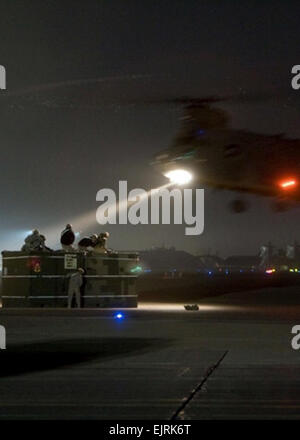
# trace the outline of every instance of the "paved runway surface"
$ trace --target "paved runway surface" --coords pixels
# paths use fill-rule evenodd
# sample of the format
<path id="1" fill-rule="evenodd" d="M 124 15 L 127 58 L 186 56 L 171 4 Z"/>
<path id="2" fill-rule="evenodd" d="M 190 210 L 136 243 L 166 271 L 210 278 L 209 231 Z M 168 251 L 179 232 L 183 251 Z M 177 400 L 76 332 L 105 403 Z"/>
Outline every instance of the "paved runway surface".
<path id="1" fill-rule="evenodd" d="M 7 350 L 0 350 L 0 420 L 11 419 L 178 419 L 300 418 L 300 351 L 291 349 L 291 327 L 300 323 L 300 287 L 291 287 L 231 294 L 201 301 L 199 312 L 186 312 L 181 305 L 141 305 L 141 309 L 124 311 L 125 319 L 118 321 L 113 318 L 114 310 L 0 310 L 0 324 L 5 326 L 7 331 Z"/>

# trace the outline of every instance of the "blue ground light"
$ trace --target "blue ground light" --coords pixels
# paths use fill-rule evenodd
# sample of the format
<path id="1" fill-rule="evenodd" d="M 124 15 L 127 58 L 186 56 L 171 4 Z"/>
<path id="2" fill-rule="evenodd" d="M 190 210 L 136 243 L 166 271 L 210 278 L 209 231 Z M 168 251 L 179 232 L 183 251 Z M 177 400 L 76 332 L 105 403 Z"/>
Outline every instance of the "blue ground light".
<path id="1" fill-rule="evenodd" d="M 124 315 L 120 312 L 119 312 L 115 314 L 114 317 L 114 318 L 118 320 L 122 320 L 124 317 Z"/>

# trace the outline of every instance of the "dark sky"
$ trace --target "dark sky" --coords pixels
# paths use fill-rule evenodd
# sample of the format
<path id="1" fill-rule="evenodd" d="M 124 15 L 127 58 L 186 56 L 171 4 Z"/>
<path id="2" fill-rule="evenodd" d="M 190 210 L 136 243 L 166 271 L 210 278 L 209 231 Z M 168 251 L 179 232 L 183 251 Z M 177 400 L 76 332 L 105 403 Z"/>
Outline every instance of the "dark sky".
<path id="1" fill-rule="evenodd" d="M 207 189 L 205 196 L 205 233 L 197 237 L 185 237 L 184 226 L 99 226 L 93 219 L 97 208 L 96 193 L 101 188 L 116 188 L 119 180 L 128 180 L 129 188 L 155 188 L 166 181 L 148 165 L 154 154 L 168 146 L 177 130 L 180 110 L 165 106 L 145 105 L 99 106 L 102 94 L 107 102 L 125 98 L 140 101 L 169 93 L 180 96 L 189 93 L 197 96 L 238 94 L 241 90 L 247 93 L 274 93 L 274 100 L 256 103 L 223 105 L 231 114 L 233 128 L 244 128 L 265 133 L 283 132 L 292 137 L 300 137 L 299 111 L 300 93 L 291 89 L 291 67 L 300 63 L 299 36 L 300 3 L 295 1 L 266 1 L 160 0 L 36 1 L 0 0 L 0 63 L 7 68 L 7 93 L 16 94 L 15 98 L 0 97 L 0 134 L 1 138 L 0 187 L 1 212 L 0 225 L 0 248 L 20 247 L 26 231 L 35 227 L 48 234 L 57 235 L 68 221 L 85 233 L 107 230 L 111 233 L 110 245 L 117 249 L 141 249 L 166 244 L 195 253 L 219 251 L 221 255 L 256 253 L 261 243 L 272 239 L 278 246 L 299 238 L 299 208 L 283 214 L 272 214 L 269 199 L 251 196 L 252 210 L 242 215 L 233 215 L 226 207 L 235 194 Z M 20 101 L 18 93 L 31 87 L 63 82 L 67 84 L 48 91 L 37 87 Z M 91 88 L 84 82 L 70 87 L 71 81 L 107 78 Z"/>

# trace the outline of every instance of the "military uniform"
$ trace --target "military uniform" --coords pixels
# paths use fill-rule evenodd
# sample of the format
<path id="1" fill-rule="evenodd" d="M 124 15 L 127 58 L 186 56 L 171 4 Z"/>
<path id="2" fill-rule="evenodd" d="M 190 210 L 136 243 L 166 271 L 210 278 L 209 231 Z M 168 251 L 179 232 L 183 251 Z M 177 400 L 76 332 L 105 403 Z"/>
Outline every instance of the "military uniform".
<path id="1" fill-rule="evenodd" d="M 35 230 L 32 233 L 25 238 L 25 243 L 22 248 L 22 251 L 29 252 L 39 251 L 43 251 L 45 248 L 45 239 L 44 237 L 40 235 L 39 231 Z"/>
<path id="2" fill-rule="evenodd" d="M 70 276 L 68 288 L 68 308 L 72 308 L 72 303 L 73 297 L 75 294 L 76 304 L 79 309 L 80 308 L 81 296 L 80 289 L 83 283 L 82 275 L 84 270 L 80 269 L 76 272 L 71 274 Z"/>
<path id="3" fill-rule="evenodd" d="M 107 247 L 107 242 L 109 235 L 108 233 L 101 233 L 99 235 L 93 250 L 97 253 L 106 253 L 108 252 Z"/>
<path id="4" fill-rule="evenodd" d="M 75 234 L 73 230 L 72 231 L 72 227 L 69 223 L 63 231 L 62 230 L 60 242 L 61 242 L 62 249 L 68 252 L 69 251 L 74 251 L 73 244 L 75 240 Z"/>
<path id="5" fill-rule="evenodd" d="M 92 237 L 95 237 L 93 236 L 89 237 L 84 237 L 79 241 L 78 245 L 78 249 L 82 251 L 85 251 L 89 249 L 87 248 L 94 248 L 96 241 L 96 239 Z"/>

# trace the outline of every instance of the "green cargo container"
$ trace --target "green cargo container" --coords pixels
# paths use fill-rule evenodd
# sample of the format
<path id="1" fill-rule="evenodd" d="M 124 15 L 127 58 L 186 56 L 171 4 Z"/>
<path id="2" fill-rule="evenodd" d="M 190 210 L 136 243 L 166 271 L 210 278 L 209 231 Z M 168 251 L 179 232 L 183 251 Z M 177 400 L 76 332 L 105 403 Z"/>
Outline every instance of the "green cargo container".
<path id="1" fill-rule="evenodd" d="M 96 254 L 92 253 L 67 253 L 60 251 L 35 253 L 2 251 L 2 307 L 67 307 L 68 275 L 79 267 L 85 268 L 84 284 L 82 290 L 82 307 L 137 307 L 136 282 L 139 258 L 137 253 Z"/>

